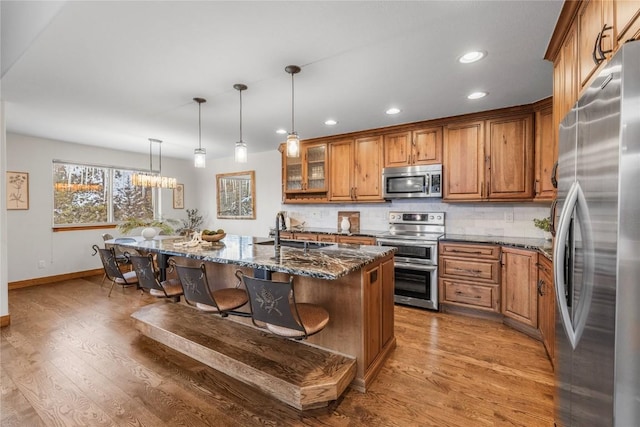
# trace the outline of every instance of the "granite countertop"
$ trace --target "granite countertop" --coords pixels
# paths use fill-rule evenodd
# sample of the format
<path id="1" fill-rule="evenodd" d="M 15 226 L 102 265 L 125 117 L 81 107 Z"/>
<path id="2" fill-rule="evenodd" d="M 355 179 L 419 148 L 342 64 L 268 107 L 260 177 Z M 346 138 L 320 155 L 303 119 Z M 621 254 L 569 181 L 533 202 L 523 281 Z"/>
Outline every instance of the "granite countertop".
<path id="1" fill-rule="evenodd" d="M 277 257 L 271 239 L 246 236 L 228 235 L 217 243 L 206 243 L 193 247 L 185 247 L 174 244 L 185 240 L 181 238 L 174 239 L 166 238 L 147 241 L 137 237 L 135 243 L 124 243 L 120 245 L 142 250 L 176 256 L 181 256 L 199 260 L 240 266 L 311 277 L 333 280 L 351 273 L 376 260 L 395 252 L 395 248 L 367 245 L 335 244 L 329 244 L 320 248 L 307 250 L 282 246 Z"/>
<path id="2" fill-rule="evenodd" d="M 345 233 L 336 228 L 326 228 L 304 227 L 299 229 L 294 227 L 283 231 L 286 231 L 284 232 L 303 233 L 333 234 L 337 235 L 352 236 L 377 237 L 385 233 L 387 231 L 375 230 L 360 230 L 357 232 L 351 232 Z"/>
<path id="3" fill-rule="evenodd" d="M 488 236 L 470 235 L 452 234 L 448 233 L 441 237 L 439 241 L 451 241 L 476 243 L 493 244 L 504 246 L 509 246 L 527 249 L 537 250 L 549 259 L 552 260 L 552 241 L 539 238 L 510 237 L 500 236 Z"/>

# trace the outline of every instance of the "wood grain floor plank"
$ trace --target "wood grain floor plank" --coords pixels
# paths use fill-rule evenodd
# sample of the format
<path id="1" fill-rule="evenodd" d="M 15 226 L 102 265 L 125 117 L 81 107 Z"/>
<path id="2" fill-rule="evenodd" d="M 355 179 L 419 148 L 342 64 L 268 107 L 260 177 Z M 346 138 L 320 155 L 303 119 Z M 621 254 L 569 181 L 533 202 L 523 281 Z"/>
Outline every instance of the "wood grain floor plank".
<path id="1" fill-rule="evenodd" d="M 79 425 L 222 426 L 439 426 L 553 426 L 553 372 L 540 343 L 497 322 L 396 306 L 395 311 L 397 347 L 366 394 L 348 390 L 327 408 L 300 412 L 206 366 L 139 334 L 128 316 L 139 308 L 158 300 L 130 289 L 116 290 L 107 299 L 108 287 L 99 287 L 101 275 L 86 279 L 76 279 L 51 285 L 11 290 L 8 295 L 12 324 L 0 330 L 0 364 L 2 399 L 1 426 Z"/>

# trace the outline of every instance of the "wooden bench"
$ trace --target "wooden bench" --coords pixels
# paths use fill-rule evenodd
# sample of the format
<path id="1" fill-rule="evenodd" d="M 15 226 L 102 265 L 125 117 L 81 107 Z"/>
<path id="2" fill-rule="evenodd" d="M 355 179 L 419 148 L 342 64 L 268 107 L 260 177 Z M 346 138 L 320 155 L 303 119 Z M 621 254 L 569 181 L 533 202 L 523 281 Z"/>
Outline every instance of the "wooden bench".
<path id="1" fill-rule="evenodd" d="M 259 389 L 265 393 L 300 410 L 323 407 L 339 397 L 354 378 L 356 373 L 356 359 L 348 357 L 299 342 L 281 338 L 253 327 L 211 314 L 206 314 L 183 304 L 170 304 L 159 302 L 144 307 L 132 314 L 136 328 L 144 335 L 209 366 L 227 375 Z"/>

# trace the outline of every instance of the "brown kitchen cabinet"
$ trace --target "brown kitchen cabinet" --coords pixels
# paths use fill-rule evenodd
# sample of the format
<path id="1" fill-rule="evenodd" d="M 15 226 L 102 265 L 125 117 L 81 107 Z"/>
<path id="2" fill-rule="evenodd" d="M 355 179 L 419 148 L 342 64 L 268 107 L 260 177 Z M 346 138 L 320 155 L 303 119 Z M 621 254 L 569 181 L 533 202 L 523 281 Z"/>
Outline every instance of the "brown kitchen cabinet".
<path id="1" fill-rule="evenodd" d="M 537 284 L 538 310 L 538 325 L 544 346 L 552 365 L 555 365 L 555 329 L 556 301 L 553 274 L 553 266 L 552 261 L 542 254 L 538 254 L 538 280 Z"/>
<path id="2" fill-rule="evenodd" d="M 382 136 L 376 136 L 336 141 L 329 144 L 330 185 L 329 190 L 329 201 L 382 201 L 381 175 L 382 169 Z"/>
<path id="3" fill-rule="evenodd" d="M 499 246 L 481 244 L 440 242 L 439 247 L 439 303 L 445 310 L 448 305 L 474 309 L 496 313 L 500 313 L 500 263 L 501 251 Z"/>
<path id="4" fill-rule="evenodd" d="M 318 240 L 318 234 L 316 233 L 298 232 L 294 232 L 293 235 L 295 240 L 299 240 L 316 241 Z"/>
<path id="5" fill-rule="evenodd" d="M 477 200 L 485 198 L 484 189 L 485 166 L 484 145 L 484 121 L 476 121 L 476 122 L 453 124 L 444 127 L 443 144 L 443 199 L 447 201 L 468 200 Z"/>
<path id="6" fill-rule="evenodd" d="M 534 195 L 536 201 L 553 200 L 556 196 L 556 189 L 552 183 L 552 178 L 555 162 L 557 158 L 557 141 L 553 126 L 554 119 L 550 98 L 539 107 L 535 113 L 535 168 Z"/>
<path id="7" fill-rule="evenodd" d="M 443 197 L 445 201 L 524 200 L 533 200 L 534 149 L 532 125 L 533 121 L 531 113 L 522 115 L 508 116 L 482 121 L 449 125 L 445 128 L 443 153 L 444 187 Z"/>
<path id="8" fill-rule="evenodd" d="M 438 164 L 442 162 L 442 127 L 434 127 L 417 130 L 401 132 L 384 135 L 384 167 L 394 167 Z"/>
<path id="9" fill-rule="evenodd" d="M 533 133 L 532 125 L 533 121 L 531 113 L 518 116 L 487 120 L 486 125 L 487 136 L 486 141 L 487 168 L 485 174 L 487 185 L 486 198 L 496 200 L 533 199 L 534 152 Z"/>
<path id="10" fill-rule="evenodd" d="M 507 318 L 512 319 L 521 324 L 534 328 L 538 328 L 537 271 L 538 252 L 531 250 L 503 247 L 502 252 L 502 314 Z"/>
<path id="11" fill-rule="evenodd" d="M 578 49 L 578 69 L 580 81 L 580 89 L 584 88 L 590 81 L 591 77 L 598 68 L 600 64 L 594 61 L 594 51 L 596 45 L 600 45 L 600 49 L 604 52 L 607 60 L 610 58 L 613 47 L 613 36 L 611 0 L 585 0 L 578 14 L 577 21 L 577 27 L 579 40 Z"/>
<path id="12" fill-rule="evenodd" d="M 318 234 L 317 237 L 317 241 L 321 242 L 325 242 L 334 243 L 337 241 L 337 236 L 333 234 Z"/>
<path id="13" fill-rule="evenodd" d="M 373 237 L 363 236 L 355 236 L 337 235 L 336 238 L 337 243 L 353 244 L 366 245 L 375 245 L 377 240 Z"/>
<path id="14" fill-rule="evenodd" d="M 394 314 L 393 286 L 394 282 L 394 259 L 390 257 L 376 266 L 365 268 L 363 272 L 363 285 L 367 288 L 364 301 L 364 320 L 366 324 L 364 340 L 365 346 L 364 364 L 368 369 L 380 354 L 383 348 L 393 336 Z"/>
<path id="15" fill-rule="evenodd" d="M 565 1 L 544 58 L 554 63 L 554 79 L 553 98 L 554 132 L 557 132 L 557 127 L 567 113 L 575 103 L 580 95 L 596 76 L 597 72 L 626 41 L 640 36 L 640 0 L 588 0 L 584 1 Z M 594 60 L 594 49 L 599 41 L 601 51 L 611 51 L 604 54 L 605 59 L 598 64 Z"/>
<path id="16" fill-rule="evenodd" d="M 305 144 L 301 144 L 300 156 L 295 158 L 287 157 L 286 150 L 283 150 L 284 180 L 285 193 L 302 193 L 306 192 L 321 193 L 327 191 L 327 143 L 321 143 Z"/>

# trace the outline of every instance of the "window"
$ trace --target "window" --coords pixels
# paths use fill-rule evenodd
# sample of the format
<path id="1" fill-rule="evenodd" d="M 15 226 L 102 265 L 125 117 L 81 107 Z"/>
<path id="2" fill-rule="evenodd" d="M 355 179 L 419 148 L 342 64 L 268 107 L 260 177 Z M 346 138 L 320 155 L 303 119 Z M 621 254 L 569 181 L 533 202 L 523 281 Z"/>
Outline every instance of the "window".
<path id="1" fill-rule="evenodd" d="M 53 162 L 53 189 L 54 195 L 53 222 L 54 226 L 75 225 L 93 225 L 123 221 L 131 217 L 144 218 L 154 218 L 154 209 L 155 191 L 151 188 L 136 187 L 131 184 L 131 176 L 135 171 L 118 169 L 110 167 Z"/>

